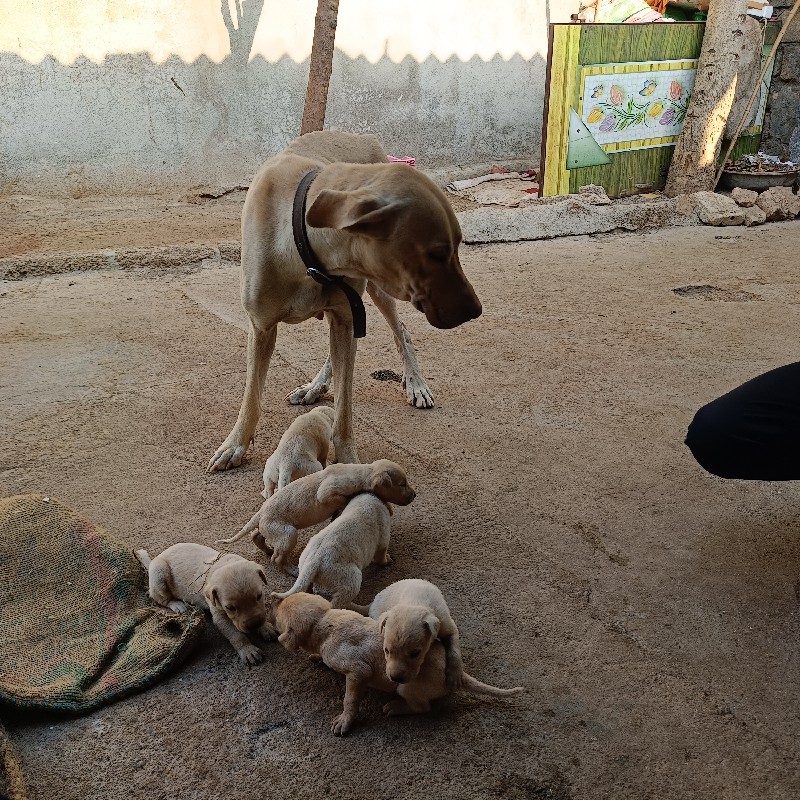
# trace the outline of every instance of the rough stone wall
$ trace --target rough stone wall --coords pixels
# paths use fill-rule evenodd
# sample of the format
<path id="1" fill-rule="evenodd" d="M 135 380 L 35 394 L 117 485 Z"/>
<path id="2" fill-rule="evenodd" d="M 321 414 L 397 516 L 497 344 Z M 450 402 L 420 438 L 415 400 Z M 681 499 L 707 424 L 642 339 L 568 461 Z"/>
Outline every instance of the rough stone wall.
<path id="1" fill-rule="evenodd" d="M 42 0 L 36 3 L 0 3 L 0 191 L 66 191 L 79 194 L 100 189 L 138 191 L 174 185 L 246 183 L 264 160 L 278 152 L 299 132 L 317 0 L 62 0 Z M 378 134 L 389 153 L 415 156 L 424 168 L 520 160 L 538 162 L 543 105 L 548 21 L 568 21 L 579 0 L 509 0 L 499 5 L 477 0 L 409 0 L 399 5 L 388 0 L 341 0 L 326 127 Z"/>
<path id="2" fill-rule="evenodd" d="M 761 146 L 762 150 L 771 154 L 800 163 L 800 12 L 792 22 L 776 56 L 772 82 Z M 793 0 L 776 0 L 774 4 L 781 17 L 785 18 L 793 4 Z"/>

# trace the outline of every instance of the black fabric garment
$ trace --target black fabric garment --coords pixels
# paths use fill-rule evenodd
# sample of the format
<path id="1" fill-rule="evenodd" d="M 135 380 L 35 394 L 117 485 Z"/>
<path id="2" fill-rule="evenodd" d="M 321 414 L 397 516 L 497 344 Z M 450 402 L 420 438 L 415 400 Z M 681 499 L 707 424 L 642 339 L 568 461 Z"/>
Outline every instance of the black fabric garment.
<path id="1" fill-rule="evenodd" d="M 685 442 L 700 465 L 709 472 L 724 478 L 782 481 L 800 479 L 800 363 L 794 363 L 765 373 L 745 383 L 698 410 L 689 428 Z"/>

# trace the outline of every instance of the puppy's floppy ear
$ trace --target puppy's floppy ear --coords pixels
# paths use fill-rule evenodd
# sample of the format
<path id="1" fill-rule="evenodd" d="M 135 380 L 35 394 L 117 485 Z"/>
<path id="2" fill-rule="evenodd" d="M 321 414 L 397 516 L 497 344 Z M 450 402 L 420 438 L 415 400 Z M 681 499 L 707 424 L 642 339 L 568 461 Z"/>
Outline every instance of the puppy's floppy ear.
<path id="1" fill-rule="evenodd" d="M 203 595 L 204 595 L 209 604 L 215 607 L 220 607 L 219 599 L 216 587 L 208 587 L 203 591 Z"/>
<path id="2" fill-rule="evenodd" d="M 373 493 L 377 493 L 381 490 L 387 490 L 392 487 L 393 483 L 391 474 L 387 471 L 383 470 L 373 475 L 371 484 Z"/>
<path id="3" fill-rule="evenodd" d="M 424 618 L 423 623 L 424 627 L 428 630 L 431 635 L 431 639 L 435 639 L 438 635 L 440 626 L 440 620 L 433 614 L 429 614 Z"/>
<path id="4" fill-rule="evenodd" d="M 364 188 L 351 191 L 340 191 L 323 189 L 312 203 L 306 214 L 306 223 L 312 227 L 337 229 L 378 239 L 386 239 L 393 233 L 398 221 L 398 212 L 404 206 L 397 201 L 381 197 Z"/>
<path id="5" fill-rule="evenodd" d="M 378 619 L 380 632 L 383 633 L 385 628 L 388 616 L 388 612 L 385 612 L 380 615 Z"/>

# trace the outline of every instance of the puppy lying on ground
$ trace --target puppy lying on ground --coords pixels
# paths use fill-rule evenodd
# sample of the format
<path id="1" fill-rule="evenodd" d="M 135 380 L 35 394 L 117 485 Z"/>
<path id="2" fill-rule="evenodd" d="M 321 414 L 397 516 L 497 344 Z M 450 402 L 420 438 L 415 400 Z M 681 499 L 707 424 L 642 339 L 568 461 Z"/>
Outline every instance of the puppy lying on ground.
<path id="1" fill-rule="evenodd" d="M 271 612 L 264 599 L 266 576 L 260 565 L 234 554 L 223 554 L 209 547 L 192 543 L 179 543 L 170 547 L 151 560 L 146 550 L 136 550 L 135 554 L 149 574 L 149 594 L 155 602 L 178 613 L 186 613 L 186 602 L 209 611 L 216 626 L 228 640 L 245 663 L 253 665 L 263 660 L 260 648 L 251 642 L 247 635 L 257 634 L 268 640 L 276 639 L 277 633 L 270 621 Z"/>
<path id="2" fill-rule="evenodd" d="M 400 698 L 386 704 L 382 710 L 389 716 L 424 713 L 430 710 L 430 702 L 448 694 L 445 678 L 445 653 L 443 645 L 437 641 L 433 642 L 415 678 L 405 683 L 397 684 L 388 679 L 383 651 L 383 639 L 379 625 L 375 620 L 345 609 L 333 609 L 328 601 L 316 595 L 297 593 L 275 603 L 276 626 L 281 633 L 278 640 L 288 651 L 301 650 L 313 656 L 318 656 L 328 667 L 346 676 L 346 684 L 343 711 L 333 722 L 332 729 L 336 735 L 344 735 L 350 730 L 357 715 L 361 697 L 365 688 L 370 687 L 389 692 L 396 691 Z M 524 688 L 502 689 L 485 684 L 462 672 L 462 687 L 474 694 L 489 696 L 505 696 L 523 692 Z"/>
<path id="3" fill-rule="evenodd" d="M 327 462 L 333 428 L 334 412 L 331 407 L 319 407 L 296 418 L 282 436 L 278 446 L 266 462 L 263 475 L 264 483 L 263 495 L 267 500 L 277 491 L 299 478 L 321 471 Z"/>
<path id="4" fill-rule="evenodd" d="M 392 584 L 376 595 L 368 610 L 369 616 L 378 621 L 383 637 L 383 645 L 388 677 L 395 682 L 404 683 L 415 679 L 433 643 L 438 640 L 444 645 L 447 660 L 446 673 L 448 689 L 460 689 L 464 672 L 459 643 L 459 632 L 453 620 L 442 592 L 432 583 L 418 579 L 405 579 Z"/>
<path id="5" fill-rule="evenodd" d="M 343 509 L 352 496 L 369 491 L 385 502 L 400 505 L 408 505 L 416 495 L 409 485 L 404 471 L 397 463 L 384 459 L 369 464 L 334 464 L 321 471 L 294 481 L 265 501 L 261 508 L 237 534 L 219 543 L 232 544 L 250 533 L 253 543 L 270 556 L 273 563 L 292 573 L 290 558 L 300 529 L 321 523 Z"/>
<path id="6" fill-rule="evenodd" d="M 388 551 L 390 536 L 390 511 L 386 504 L 374 494 L 363 493 L 352 498 L 339 516 L 318 533 L 312 537 L 300 556 L 298 578 L 288 591 L 281 593 L 273 593 L 273 597 L 284 599 L 293 593 L 310 591 L 313 585 L 329 590 L 333 593 L 331 603 L 334 608 L 360 608 L 351 606 L 361 587 L 363 569 L 370 563 L 385 565 L 391 563 Z"/>

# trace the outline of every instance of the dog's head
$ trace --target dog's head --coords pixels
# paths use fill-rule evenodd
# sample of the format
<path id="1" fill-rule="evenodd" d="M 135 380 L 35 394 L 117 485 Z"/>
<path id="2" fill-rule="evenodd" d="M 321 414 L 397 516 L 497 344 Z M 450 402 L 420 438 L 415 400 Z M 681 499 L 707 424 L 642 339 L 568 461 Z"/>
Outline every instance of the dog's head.
<path id="1" fill-rule="evenodd" d="M 409 485 L 405 471 L 397 464 L 387 459 L 379 459 L 371 464 L 372 471 L 370 491 L 386 503 L 393 503 L 397 505 L 408 505 L 415 499 L 416 493 Z"/>
<path id="2" fill-rule="evenodd" d="M 416 678 L 432 644 L 438 635 L 440 624 L 440 620 L 425 607 L 408 605 L 395 607 L 381 615 L 378 620 L 383 638 L 383 650 L 386 662 L 386 675 L 392 681 L 399 684 L 411 682 Z"/>
<path id="3" fill-rule="evenodd" d="M 272 593 L 275 618 L 275 626 L 280 633 L 278 640 L 282 646 L 291 651 L 297 650 L 307 638 L 315 625 L 331 608 L 330 602 L 317 595 L 299 592 L 290 595 L 284 599 Z"/>
<path id="4" fill-rule="evenodd" d="M 258 631 L 265 622 L 271 622 L 271 610 L 266 601 L 264 596 L 267 579 L 263 569 L 256 563 L 242 559 L 220 567 L 211 574 L 203 590 L 203 594 L 209 604 L 223 611 L 237 629 L 243 633 L 252 633 Z"/>
<path id="5" fill-rule="evenodd" d="M 324 418 L 329 423 L 332 425 L 334 422 L 335 416 L 335 412 L 333 407 L 327 406 L 319 406 L 309 413 L 314 413 Z"/>
<path id="6" fill-rule="evenodd" d="M 410 301 L 436 328 L 453 328 L 479 316 L 482 311 L 481 304 L 460 265 L 458 250 L 462 237 L 458 221 L 447 199 L 435 183 L 422 173 L 404 164 L 351 165 L 336 163 L 324 168 L 327 185 L 337 187 L 322 189 L 312 202 L 306 214 L 307 225 L 342 230 L 354 236 L 351 257 L 362 273 L 359 277 L 366 277 L 396 299 Z"/>

